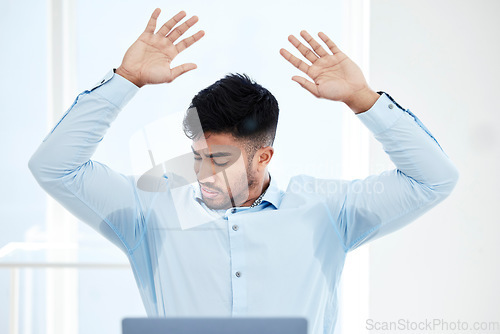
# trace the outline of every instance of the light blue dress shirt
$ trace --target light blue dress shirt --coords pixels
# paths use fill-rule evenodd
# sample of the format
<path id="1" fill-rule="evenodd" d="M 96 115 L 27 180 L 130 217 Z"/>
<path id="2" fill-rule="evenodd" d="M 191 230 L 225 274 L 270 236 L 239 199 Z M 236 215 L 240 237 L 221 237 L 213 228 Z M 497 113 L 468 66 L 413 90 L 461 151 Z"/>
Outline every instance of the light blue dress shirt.
<path id="1" fill-rule="evenodd" d="M 308 175 L 297 175 L 290 180 L 286 190 L 279 189 L 273 176 L 261 204 L 254 208 L 242 207 L 219 211 L 209 210 L 201 200 L 199 188 L 193 185 L 170 189 L 168 174 L 157 180 L 157 191 L 143 191 L 137 187 L 137 177 L 124 175 L 91 158 L 97 146 L 120 111 L 140 89 L 111 70 L 95 87 L 80 94 L 30 159 L 29 167 L 41 187 L 83 222 L 87 223 L 121 249 L 128 256 L 148 316 L 300 316 L 308 319 L 309 334 L 333 333 L 337 318 L 337 292 L 346 254 L 361 245 L 403 227 L 432 208 L 448 196 L 458 180 L 458 171 L 432 135 L 413 114 L 400 108 L 384 93 L 371 109 L 356 116 L 374 135 L 397 168 L 356 180 L 319 179 Z M 186 229 L 179 217 L 205 222 Z"/>

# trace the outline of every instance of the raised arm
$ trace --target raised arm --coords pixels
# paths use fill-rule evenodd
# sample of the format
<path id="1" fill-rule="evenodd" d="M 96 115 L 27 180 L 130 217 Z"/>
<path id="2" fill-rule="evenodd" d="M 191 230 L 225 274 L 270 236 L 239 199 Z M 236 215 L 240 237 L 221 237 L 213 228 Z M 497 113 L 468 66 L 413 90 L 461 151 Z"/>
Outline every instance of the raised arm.
<path id="1" fill-rule="evenodd" d="M 174 30 L 174 26 L 182 20 L 186 14 L 182 11 L 166 22 L 155 34 L 156 22 L 161 10 L 155 9 L 145 30 L 127 51 L 120 66 L 115 73 L 111 71 L 97 86 L 80 94 L 61 119 L 43 141 L 29 161 L 30 170 L 43 189 L 81 220 L 93 227 L 118 246 L 124 250 L 133 247 L 147 216 L 143 206 L 148 203 L 141 203 L 138 198 L 133 177 L 123 175 L 96 161 L 90 159 L 113 121 L 121 110 L 143 85 L 170 82 L 184 73 L 195 68 L 195 64 L 190 63 L 171 68 L 171 63 L 177 55 L 202 37 L 204 33 L 200 31 L 174 45 L 175 41 L 190 27 L 197 22 L 197 16 L 192 17 Z"/>
<path id="2" fill-rule="evenodd" d="M 459 173 L 430 132 L 413 113 L 402 108 L 387 94 L 378 94 L 370 89 L 359 67 L 351 60 L 322 32 L 318 35 L 328 47 L 330 54 L 304 30 L 301 35 L 313 49 L 304 46 L 295 36 L 289 36 L 289 40 L 311 64 L 310 65 L 294 56 L 284 48 L 280 50 L 281 55 L 293 65 L 310 77 L 313 82 L 299 76 L 291 78 L 319 99 L 323 98 L 346 103 L 374 135 L 397 168 L 362 179 L 350 181 L 319 179 L 305 176 L 294 181 L 309 185 L 305 189 L 315 189 L 324 196 L 332 223 L 337 229 L 346 251 L 351 250 L 368 241 L 383 236 L 404 226 L 432 208 L 448 196 L 456 185 Z"/>

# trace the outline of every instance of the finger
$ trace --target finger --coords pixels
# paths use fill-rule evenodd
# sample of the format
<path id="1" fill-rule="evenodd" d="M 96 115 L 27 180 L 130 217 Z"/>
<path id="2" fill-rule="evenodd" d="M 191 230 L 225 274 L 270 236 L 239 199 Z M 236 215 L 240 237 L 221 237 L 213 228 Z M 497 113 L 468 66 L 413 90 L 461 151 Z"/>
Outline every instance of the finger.
<path id="1" fill-rule="evenodd" d="M 300 51 L 302 55 L 312 63 L 313 63 L 318 59 L 319 59 L 317 55 L 311 50 L 302 44 L 295 36 L 291 35 L 287 39 Z"/>
<path id="2" fill-rule="evenodd" d="M 313 49 L 320 57 L 327 56 L 328 54 L 324 48 L 306 31 L 304 29 L 300 34 L 308 43 Z"/>
<path id="3" fill-rule="evenodd" d="M 186 63 L 181 65 L 180 65 L 172 69 L 173 78 L 172 80 L 187 72 L 197 68 L 197 65 L 193 63 Z"/>
<path id="4" fill-rule="evenodd" d="M 320 98 L 319 93 L 317 87 L 315 84 L 302 77 L 298 76 L 294 76 L 293 75 L 292 80 L 298 83 L 316 97 Z"/>
<path id="5" fill-rule="evenodd" d="M 169 33 L 172 28 L 181 20 L 186 16 L 186 13 L 183 11 L 181 11 L 173 17 L 168 21 L 158 30 L 157 34 L 163 36 L 164 36 Z"/>
<path id="6" fill-rule="evenodd" d="M 169 33 L 166 37 L 173 43 L 192 26 L 198 21 L 198 17 L 197 16 L 193 16 L 181 25 Z"/>
<path id="7" fill-rule="evenodd" d="M 288 61 L 297 68 L 303 72 L 307 74 L 308 70 L 310 66 L 296 57 L 286 50 L 282 48 L 281 50 L 280 48 L 280 54 Z"/>
<path id="8" fill-rule="evenodd" d="M 161 9 L 160 8 L 156 8 L 152 14 L 152 15 L 149 21 L 145 30 L 145 32 L 154 33 L 154 32 L 156 28 L 157 19 L 161 11 Z"/>
<path id="9" fill-rule="evenodd" d="M 184 50 L 202 38 L 204 35 L 205 34 L 203 30 L 201 30 L 199 31 L 193 35 L 182 40 L 177 44 L 175 46 L 177 50 L 178 53 L 182 52 Z"/>
<path id="10" fill-rule="evenodd" d="M 341 51 L 336 45 L 333 41 L 331 41 L 329 37 L 325 34 L 323 32 L 319 32 L 318 34 L 319 36 L 325 43 L 333 54 L 335 54 L 341 52 Z"/>

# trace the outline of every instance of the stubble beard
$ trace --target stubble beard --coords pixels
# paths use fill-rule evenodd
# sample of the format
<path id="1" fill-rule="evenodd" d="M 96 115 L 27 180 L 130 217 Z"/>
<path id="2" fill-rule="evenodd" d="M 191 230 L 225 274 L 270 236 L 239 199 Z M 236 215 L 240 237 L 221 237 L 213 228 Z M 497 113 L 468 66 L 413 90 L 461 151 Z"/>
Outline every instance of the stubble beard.
<path id="1" fill-rule="evenodd" d="M 233 198 L 235 206 L 239 206 L 248 200 L 248 195 L 253 189 L 257 184 L 257 178 L 256 174 L 248 168 L 246 172 L 247 178 L 245 179 L 243 173 L 241 178 L 237 184 L 237 188 L 239 191 L 237 194 L 228 192 L 231 189 L 228 189 L 224 192 L 221 193 L 223 198 L 225 201 L 221 203 L 217 203 L 213 202 L 211 198 L 207 198 L 202 194 L 203 201 L 204 201 L 208 208 L 215 210 L 228 209 L 234 206 L 232 200 Z M 235 190 L 233 186 L 230 191 Z M 227 187 L 227 186 L 224 181 L 224 186 Z"/>

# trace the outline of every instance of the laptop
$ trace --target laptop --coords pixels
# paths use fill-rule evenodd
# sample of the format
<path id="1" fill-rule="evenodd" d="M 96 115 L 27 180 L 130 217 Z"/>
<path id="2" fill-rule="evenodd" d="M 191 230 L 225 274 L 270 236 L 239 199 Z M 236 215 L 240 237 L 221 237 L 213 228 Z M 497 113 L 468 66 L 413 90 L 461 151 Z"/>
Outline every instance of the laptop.
<path id="1" fill-rule="evenodd" d="M 304 318 L 293 317 L 275 318 L 253 318 L 249 317 L 235 318 L 214 318 L 185 317 L 181 318 L 126 318 L 122 320 L 122 326 L 123 334 L 307 334 L 307 320 Z"/>

